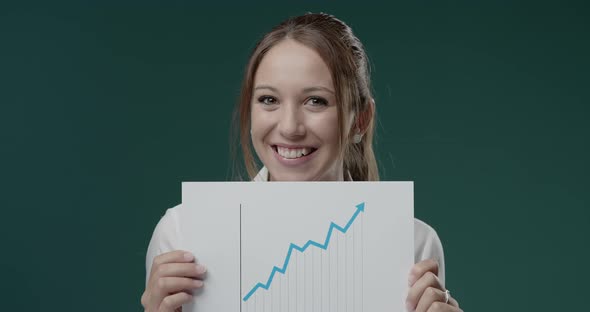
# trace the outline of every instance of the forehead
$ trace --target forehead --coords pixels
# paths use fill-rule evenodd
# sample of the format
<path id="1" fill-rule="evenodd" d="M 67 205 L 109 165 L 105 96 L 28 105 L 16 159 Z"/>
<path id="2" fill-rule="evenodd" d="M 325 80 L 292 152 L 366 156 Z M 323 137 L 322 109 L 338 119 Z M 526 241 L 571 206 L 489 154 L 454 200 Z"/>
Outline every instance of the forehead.
<path id="1" fill-rule="evenodd" d="M 286 39 L 271 48 L 262 59 L 256 72 L 254 81 L 256 85 L 260 84 L 271 85 L 280 89 L 296 89 L 320 86 L 334 90 L 330 69 L 317 52 L 313 49 L 291 39 Z"/>

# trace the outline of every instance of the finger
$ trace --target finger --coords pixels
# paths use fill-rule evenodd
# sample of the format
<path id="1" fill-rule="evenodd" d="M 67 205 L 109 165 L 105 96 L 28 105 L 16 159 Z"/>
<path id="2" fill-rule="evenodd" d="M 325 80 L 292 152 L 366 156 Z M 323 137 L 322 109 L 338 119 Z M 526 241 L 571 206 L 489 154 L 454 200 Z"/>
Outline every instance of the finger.
<path id="1" fill-rule="evenodd" d="M 176 250 L 174 251 L 168 252 L 157 256 L 154 258 L 152 266 L 152 272 L 157 269 L 161 265 L 167 263 L 177 262 L 179 263 L 196 262 L 194 255 L 189 252 L 181 250 Z"/>
<path id="2" fill-rule="evenodd" d="M 426 312 L 464 312 L 460 308 L 449 305 L 442 302 L 434 302 L 429 308 Z"/>
<path id="3" fill-rule="evenodd" d="M 201 264 L 189 263 L 166 263 L 159 266 L 154 273 L 157 278 L 166 277 L 182 277 L 203 278 L 206 271 L 206 267 Z"/>
<path id="4" fill-rule="evenodd" d="M 162 302 L 158 310 L 160 312 L 173 312 L 184 304 L 189 302 L 193 299 L 193 295 L 184 292 L 180 292 L 165 297 Z"/>
<path id="5" fill-rule="evenodd" d="M 427 287 L 423 294 L 420 298 L 415 311 L 418 312 L 426 312 L 429 308 L 434 302 L 443 302 L 444 304 L 445 298 L 445 292 L 437 288 L 433 287 Z"/>
<path id="6" fill-rule="evenodd" d="M 406 302 L 408 309 L 413 310 L 415 309 L 420 299 L 427 288 L 431 287 L 439 289 L 443 291 L 445 290 L 438 278 L 433 272 L 427 271 L 422 277 L 418 279 L 410 289 L 407 297 Z"/>
<path id="7" fill-rule="evenodd" d="M 420 278 L 427 272 L 431 272 L 438 276 L 439 269 L 438 262 L 432 259 L 428 259 L 417 263 L 413 266 L 411 270 L 409 275 L 408 282 L 410 287 Z"/>
<path id="8" fill-rule="evenodd" d="M 164 278 L 159 278 L 154 286 L 154 293 L 153 293 L 156 302 L 160 302 L 166 297 L 171 294 L 176 293 L 181 291 L 192 292 L 193 289 L 201 288 L 204 284 L 203 281 L 190 278 L 180 277 L 162 277 Z"/>

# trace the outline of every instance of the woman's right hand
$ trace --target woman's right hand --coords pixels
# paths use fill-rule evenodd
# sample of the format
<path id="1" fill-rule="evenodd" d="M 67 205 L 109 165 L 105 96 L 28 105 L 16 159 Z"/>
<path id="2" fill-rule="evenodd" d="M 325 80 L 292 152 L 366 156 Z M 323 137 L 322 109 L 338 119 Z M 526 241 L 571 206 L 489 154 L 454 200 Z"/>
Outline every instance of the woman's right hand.
<path id="1" fill-rule="evenodd" d="M 159 255 L 154 258 L 150 274 L 146 288 L 141 298 L 141 303 L 146 312 L 173 312 L 182 307 L 182 305 L 191 301 L 193 297 L 192 290 L 202 287 L 206 268 L 197 262 L 192 254 L 188 252 L 180 250 L 176 250 Z"/>

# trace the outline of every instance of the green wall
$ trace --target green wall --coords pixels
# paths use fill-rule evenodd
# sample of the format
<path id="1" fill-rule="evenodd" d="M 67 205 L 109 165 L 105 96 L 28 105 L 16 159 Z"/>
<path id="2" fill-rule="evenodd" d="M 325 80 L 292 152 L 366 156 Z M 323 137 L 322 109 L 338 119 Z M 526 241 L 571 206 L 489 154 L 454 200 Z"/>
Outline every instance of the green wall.
<path id="1" fill-rule="evenodd" d="M 0 4 L 0 63 L 1 255 L 0 259 L 2 311 L 141 311 L 139 299 L 143 290 L 145 251 L 154 226 L 166 209 L 181 202 L 180 181 L 223 181 L 230 177 L 229 132 L 231 113 L 248 53 L 258 38 L 281 20 L 308 11 L 326 11 L 348 22 L 365 45 L 371 59 L 379 120 L 377 150 L 384 180 L 415 180 L 415 214 L 436 228 L 446 249 L 447 285 L 466 311 L 566 311 L 587 308 L 590 223 L 588 181 L 590 155 L 588 93 L 590 67 L 589 12 L 584 2 L 458 1 L 409 1 L 385 5 L 365 1 L 338 5 L 322 1 L 297 1 L 290 5 L 271 3 L 159 4 L 139 2 L 135 4 L 20 4 L 19 8 Z"/>

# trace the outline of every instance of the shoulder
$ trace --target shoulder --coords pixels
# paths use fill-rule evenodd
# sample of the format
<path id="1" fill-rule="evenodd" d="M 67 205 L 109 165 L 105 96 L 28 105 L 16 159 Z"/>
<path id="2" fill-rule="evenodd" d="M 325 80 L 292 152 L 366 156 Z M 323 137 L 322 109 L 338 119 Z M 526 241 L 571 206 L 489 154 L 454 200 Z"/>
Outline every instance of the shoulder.
<path id="1" fill-rule="evenodd" d="M 415 245 L 414 250 L 414 259 L 415 263 L 428 259 L 433 259 L 439 263 L 439 278 L 444 285 L 445 274 L 444 253 L 441 241 L 436 231 L 428 224 L 418 219 L 414 219 L 414 241 Z"/>
<path id="2" fill-rule="evenodd" d="M 154 230 L 148 246 L 146 257 L 146 277 L 149 276 L 149 272 L 151 271 L 151 266 L 154 258 L 160 254 L 175 250 L 180 249 L 181 243 L 178 228 L 178 212 L 181 207 L 180 204 L 172 208 L 166 210 L 165 214 L 161 217 Z"/>
<path id="3" fill-rule="evenodd" d="M 415 252 L 424 252 L 429 251 L 429 247 L 433 244 L 437 244 L 442 245 L 436 232 L 431 226 L 424 222 L 418 219 L 414 218 L 414 230 Z"/>

